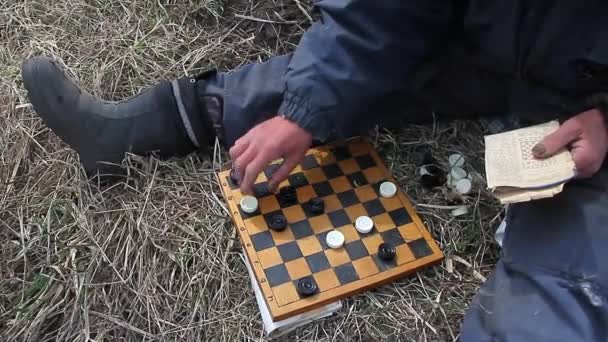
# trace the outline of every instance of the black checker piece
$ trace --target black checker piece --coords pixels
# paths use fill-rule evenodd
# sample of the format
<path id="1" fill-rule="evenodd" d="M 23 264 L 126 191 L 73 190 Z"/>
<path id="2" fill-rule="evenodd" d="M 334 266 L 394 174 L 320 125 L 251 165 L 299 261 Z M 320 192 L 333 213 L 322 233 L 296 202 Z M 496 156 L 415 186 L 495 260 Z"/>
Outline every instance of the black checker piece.
<path id="1" fill-rule="evenodd" d="M 355 204 L 359 203 L 359 199 L 356 195 L 355 191 L 351 189 L 351 190 L 337 194 L 337 196 L 339 200 L 343 207 L 348 207 Z"/>
<path id="2" fill-rule="evenodd" d="M 405 208 L 399 208 L 388 213 L 393 221 L 396 225 L 397 226 L 401 226 L 412 222 L 412 220 Z"/>
<path id="3" fill-rule="evenodd" d="M 310 199 L 307 203 L 303 204 L 304 211 L 307 216 L 307 217 L 316 216 L 323 214 L 325 211 L 325 203 L 323 199 L 318 197 L 315 197 Z"/>
<path id="4" fill-rule="evenodd" d="M 313 295 L 317 293 L 319 289 L 317 284 L 313 277 L 309 276 L 302 278 L 294 282 L 296 286 L 296 289 L 298 293 L 301 297 L 308 297 Z"/>
<path id="5" fill-rule="evenodd" d="M 385 261 L 389 261 L 394 259 L 396 255 L 396 248 L 393 244 L 388 242 L 384 242 L 379 245 L 377 252 L 377 256 L 383 260 Z"/>
<path id="6" fill-rule="evenodd" d="M 277 247 L 278 250 L 281 257 L 284 262 L 286 262 L 300 258 L 303 256 L 301 251 L 296 241 L 292 241 L 285 244 L 278 246 Z"/>
<path id="7" fill-rule="evenodd" d="M 288 178 L 289 182 L 292 186 L 296 188 L 304 186 L 308 184 L 308 182 L 306 178 L 303 173 L 299 172 L 300 173 L 290 174 Z"/>
<path id="8" fill-rule="evenodd" d="M 384 242 L 390 243 L 394 245 L 395 246 L 399 246 L 405 243 L 405 241 L 398 229 L 394 228 L 389 230 L 388 230 L 381 233 L 382 238 Z"/>
<path id="9" fill-rule="evenodd" d="M 333 189 L 332 189 L 330 184 L 326 181 L 319 183 L 317 183 L 312 185 L 315 192 L 319 197 L 323 197 L 331 195 L 333 193 Z"/>
<path id="10" fill-rule="evenodd" d="M 357 163 L 362 170 L 372 167 L 376 165 L 376 163 L 373 158 L 369 155 L 365 155 L 357 157 L 355 159 Z"/>
<path id="11" fill-rule="evenodd" d="M 302 163 L 301 162 L 301 166 L 303 170 L 307 170 L 315 168 L 319 166 L 317 161 L 313 154 L 309 155 L 306 155 Z"/>
<path id="12" fill-rule="evenodd" d="M 284 216 L 283 212 L 281 210 L 277 210 L 263 215 L 267 226 L 268 227 L 270 228 L 271 224 L 272 226 L 273 217 L 278 216 Z"/>
<path id="13" fill-rule="evenodd" d="M 353 187 L 359 187 L 368 184 L 368 182 L 362 172 L 357 172 L 347 176 L 348 179 Z"/>
<path id="14" fill-rule="evenodd" d="M 361 240 L 357 240 L 352 242 L 351 243 L 345 244 L 345 248 L 349 256 L 350 260 L 352 260 L 353 261 L 369 255 L 367 249 L 364 244 Z"/>
<path id="15" fill-rule="evenodd" d="M 432 254 L 432 251 L 428 244 L 424 238 L 420 238 L 411 242 L 408 244 L 412 252 L 416 258 L 421 258 Z"/>
<path id="16" fill-rule="evenodd" d="M 333 226 L 333 227 L 337 228 L 351 223 L 350 219 L 344 210 L 340 209 L 340 210 L 335 211 L 328 214 L 328 216 Z"/>
<path id="17" fill-rule="evenodd" d="M 343 175 L 343 173 L 338 164 L 329 164 L 331 165 L 326 165 L 321 167 L 324 173 L 328 179 L 331 179 L 336 178 Z"/>
<path id="18" fill-rule="evenodd" d="M 308 220 L 304 220 L 290 224 L 291 229 L 292 233 L 296 239 L 300 239 L 309 236 L 314 235 L 314 233 Z"/>
<path id="19" fill-rule="evenodd" d="M 260 251 L 274 246 L 274 241 L 270 232 L 271 231 L 266 231 L 252 235 L 251 236 L 252 243 L 254 248 L 256 251 Z"/>
<path id="20" fill-rule="evenodd" d="M 363 205 L 367 212 L 370 217 L 374 216 L 379 215 L 385 212 L 385 209 L 382 203 L 379 199 L 375 199 L 370 201 L 363 203 Z"/>
<path id="21" fill-rule="evenodd" d="M 333 153 L 335 157 L 336 160 L 339 161 L 345 160 L 351 158 L 351 155 L 348 147 L 346 146 L 338 146 L 333 149 Z"/>
<path id="22" fill-rule="evenodd" d="M 229 180 L 230 180 L 232 184 L 237 185 L 239 184 L 239 178 L 235 169 L 231 169 L 229 173 Z"/>
<path id="23" fill-rule="evenodd" d="M 334 271 L 340 283 L 343 285 L 350 283 L 354 281 L 359 280 L 359 277 L 357 273 L 352 264 L 353 263 L 348 263 L 336 267 L 335 266 Z"/>
<path id="24" fill-rule="evenodd" d="M 320 252 L 306 257 L 305 258 L 312 272 L 313 273 L 317 273 L 325 270 L 330 268 L 331 267 L 327 258 L 324 253 L 325 252 Z"/>
<path id="25" fill-rule="evenodd" d="M 277 286 L 290 281 L 290 277 L 286 268 L 284 264 L 279 264 L 269 268 L 265 270 L 266 277 L 271 287 Z"/>
<path id="26" fill-rule="evenodd" d="M 282 231 L 287 228 L 287 220 L 283 214 L 277 214 L 271 216 L 268 221 L 268 228 L 274 231 Z"/>
<path id="27" fill-rule="evenodd" d="M 228 176 L 227 175 L 226 180 L 229 186 L 232 190 L 238 189 L 239 187 L 239 186 L 236 182 L 232 180 L 230 176 Z"/>
<path id="28" fill-rule="evenodd" d="M 257 183 L 253 185 L 253 193 L 255 197 L 259 198 L 264 197 L 270 195 L 270 192 L 268 182 L 263 182 L 261 183 Z"/>
<path id="29" fill-rule="evenodd" d="M 297 194 L 296 189 L 292 186 L 286 186 L 279 189 L 279 193 L 277 195 L 277 199 L 281 208 L 283 208 L 291 206 L 297 204 Z"/>

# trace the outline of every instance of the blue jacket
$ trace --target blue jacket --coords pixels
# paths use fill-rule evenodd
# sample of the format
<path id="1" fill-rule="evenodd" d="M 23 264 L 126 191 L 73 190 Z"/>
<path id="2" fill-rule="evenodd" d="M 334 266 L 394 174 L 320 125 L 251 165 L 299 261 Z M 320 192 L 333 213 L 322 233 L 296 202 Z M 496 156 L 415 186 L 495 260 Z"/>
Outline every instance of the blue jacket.
<path id="1" fill-rule="evenodd" d="M 381 98 L 399 92 L 406 86 L 418 66 L 435 53 L 440 53 L 445 46 L 456 42 L 476 65 L 508 80 L 512 85 L 509 96 L 512 111 L 524 107 L 527 100 L 536 96 L 556 96 L 577 104 L 592 94 L 605 90 L 608 86 L 608 1 L 594 0 L 473 0 L 467 1 L 429 0 L 321 0 L 315 4 L 321 18 L 307 30 L 294 54 L 285 77 L 286 90 L 279 113 L 294 121 L 314 135 L 315 139 L 323 141 L 330 137 L 343 137 L 347 134 L 343 129 L 358 111 Z"/>

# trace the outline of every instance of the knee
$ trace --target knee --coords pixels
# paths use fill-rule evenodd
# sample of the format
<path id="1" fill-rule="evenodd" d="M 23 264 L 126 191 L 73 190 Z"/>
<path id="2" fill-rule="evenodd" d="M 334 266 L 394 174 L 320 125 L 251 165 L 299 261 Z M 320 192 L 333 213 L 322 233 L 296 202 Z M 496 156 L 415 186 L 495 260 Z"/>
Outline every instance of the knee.
<path id="1" fill-rule="evenodd" d="M 586 341 L 607 340 L 606 324 L 608 320 L 606 301 L 598 287 L 593 287 L 590 283 L 573 280 L 558 274 L 550 274 L 540 270 L 534 271 L 517 268 L 500 261 L 494 273 L 487 283 L 481 286 L 466 314 L 462 329 L 462 341 Z"/>

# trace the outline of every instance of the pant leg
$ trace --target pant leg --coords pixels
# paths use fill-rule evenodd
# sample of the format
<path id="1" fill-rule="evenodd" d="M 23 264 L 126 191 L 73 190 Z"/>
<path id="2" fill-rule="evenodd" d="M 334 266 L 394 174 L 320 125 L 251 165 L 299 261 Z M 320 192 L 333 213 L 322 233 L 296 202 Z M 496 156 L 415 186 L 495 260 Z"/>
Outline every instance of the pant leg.
<path id="1" fill-rule="evenodd" d="M 222 99 L 222 122 L 226 147 L 232 146 L 236 140 L 257 124 L 276 115 L 283 98 L 284 84 L 283 78 L 292 55 L 283 55 L 274 57 L 263 63 L 254 63 L 243 66 L 232 72 L 223 72 L 214 74 L 205 81 L 206 87 L 200 90 L 199 97 L 211 95 L 218 96 Z"/>
<path id="2" fill-rule="evenodd" d="M 506 112 L 505 87 L 501 80 L 479 70 L 456 55 L 442 54 L 420 66 L 400 92 L 384 96 L 373 101 L 368 108 L 361 108 L 360 112 L 355 114 L 348 127 L 340 128 L 351 136 L 367 134 L 370 128 L 377 124 L 388 127 L 394 127 L 408 123 L 425 123 L 437 118 L 447 118 L 472 117 Z M 246 65 L 232 72 L 212 74 L 205 82 L 205 87 L 199 90 L 199 97 L 211 95 L 220 97 L 223 104 L 222 119 L 226 147 L 230 147 L 241 136 L 257 124 L 275 115 L 282 101 L 285 85 L 283 79 L 292 55 L 284 55 L 271 58 L 265 62 Z"/>
<path id="3" fill-rule="evenodd" d="M 507 228 L 503 246 L 503 255 L 491 277 L 480 288 L 468 310 L 463 324 L 461 338 L 462 342 L 477 341 L 569 341 L 608 341 L 608 169 L 604 168 L 593 179 L 567 184 L 563 193 L 553 198 L 517 204 L 510 208 L 507 219 Z"/>

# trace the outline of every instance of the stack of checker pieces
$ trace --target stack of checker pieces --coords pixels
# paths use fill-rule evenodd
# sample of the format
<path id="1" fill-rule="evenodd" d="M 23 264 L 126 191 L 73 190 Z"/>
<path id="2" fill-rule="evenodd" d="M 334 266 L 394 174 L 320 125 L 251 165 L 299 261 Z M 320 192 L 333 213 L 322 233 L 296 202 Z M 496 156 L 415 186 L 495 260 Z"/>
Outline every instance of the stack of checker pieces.
<path id="1" fill-rule="evenodd" d="M 249 261 L 274 321 L 290 317 L 385 284 L 441 261 L 443 255 L 418 216 L 410 202 L 400 189 L 394 197 L 386 198 L 379 195 L 379 184 L 393 179 L 372 145 L 364 139 L 355 139 L 338 144 L 320 146 L 309 150 L 304 160 L 279 187 L 295 187 L 298 202 L 288 206 L 280 201 L 275 193 L 268 192 L 268 181 L 280 164 L 279 160 L 272 164 L 259 175 L 254 186 L 254 195 L 258 198 L 259 206 L 256 212 L 249 214 L 239 209 L 239 202 L 244 195 L 230 177 L 230 169 L 219 173 L 220 183 Z M 296 291 L 299 279 L 313 277 L 319 291 L 312 296 L 303 296 Z M 333 249 L 326 245 L 326 234 L 333 229 L 340 231 L 345 237 L 343 248 Z M 355 218 L 363 215 L 368 216 L 374 221 L 373 231 L 362 235 L 354 227 Z M 389 261 L 378 258 L 378 246 L 384 242 L 389 242 L 396 247 L 396 257 Z M 288 227 L 281 231 L 269 230 L 269 220 L 275 214 L 283 214 L 287 221 Z M 325 213 L 313 214 L 306 205 L 311 198 L 323 198 Z"/>

